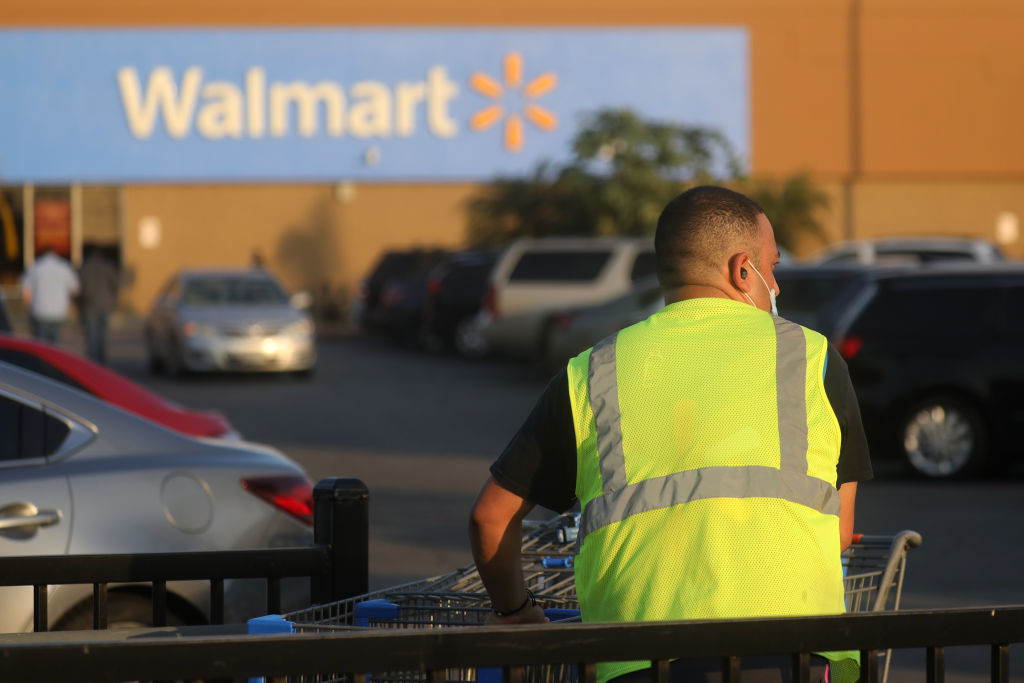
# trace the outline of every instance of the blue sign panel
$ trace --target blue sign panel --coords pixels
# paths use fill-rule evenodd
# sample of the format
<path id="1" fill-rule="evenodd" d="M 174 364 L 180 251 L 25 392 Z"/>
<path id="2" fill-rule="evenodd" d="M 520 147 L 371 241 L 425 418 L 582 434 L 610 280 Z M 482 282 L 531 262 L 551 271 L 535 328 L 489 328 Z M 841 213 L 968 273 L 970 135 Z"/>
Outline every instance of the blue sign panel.
<path id="1" fill-rule="evenodd" d="M 0 182 L 313 181 L 362 180 L 397 181 L 480 180 L 529 172 L 540 160 L 566 161 L 582 115 L 606 108 L 629 108 L 645 118 L 713 127 L 724 134 L 743 158 L 749 157 L 748 38 L 743 28 L 557 29 L 397 29 L 0 31 Z"/>

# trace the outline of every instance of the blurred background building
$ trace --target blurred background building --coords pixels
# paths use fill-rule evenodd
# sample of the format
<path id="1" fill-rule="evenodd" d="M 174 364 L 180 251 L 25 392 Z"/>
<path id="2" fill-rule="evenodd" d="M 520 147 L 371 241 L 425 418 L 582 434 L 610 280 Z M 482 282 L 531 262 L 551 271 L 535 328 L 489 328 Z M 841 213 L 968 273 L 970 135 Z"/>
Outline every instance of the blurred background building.
<path id="1" fill-rule="evenodd" d="M 588 59 L 623 67 L 580 76 L 599 105 L 634 108 L 656 118 L 706 96 L 722 118 L 685 122 L 720 126 L 753 176 L 782 179 L 803 171 L 830 199 L 817 213 L 827 241 L 875 236 L 950 235 L 983 237 L 998 242 L 1010 257 L 1024 257 L 1017 221 L 1024 212 L 1024 137 L 1019 131 L 1024 102 L 1024 5 L 1016 0 L 702 0 L 672 3 L 661 0 L 523 0 L 509 5 L 447 0 L 425 3 L 414 0 L 270 2 L 3 0 L 0 15 L 0 87 L 5 87 L 0 135 L 0 278 L 8 289 L 43 246 L 53 245 L 79 263 L 84 244 L 104 245 L 130 276 L 122 299 L 128 310 L 144 311 L 172 272 L 183 266 L 246 265 L 256 251 L 287 286 L 346 300 L 383 250 L 395 247 L 463 247 L 467 240 L 467 202 L 492 175 L 524 173 L 553 152 L 530 146 L 548 132 L 564 146 L 583 102 L 564 104 Z M 173 117 L 190 89 L 198 99 L 177 147 L 161 147 L 155 162 L 196 150 L 195 166 L 180 158 L 167 174 L 119 147 L 104 148 L 105 132 L 89 133 L 97 115 L 75 72 L 61 74 L 75 54 L 90 54 L 82 70 L 102 69 L 107 48 L 113 61 L 130 52 L 138 58 L 102 76 L 122 101 L 104 103 L 103 114 L 141 141 L 148 131 L 160 145 L 174 143 Z M 229 105 L 255 91 L 295 83 L 297 68 L 309 85 L 335 78 L 349 102 L 376 102 L 360 121 L 345 119 L 349 159 L 334 170 L 320 162 L 332 125 L 330 92 L 304 113 L 300 94 L 289 94 L 289 135 L 275 136 L 271 102 L 259 121 Z M 311 43 L 336 41 L 347 62 L 330 67 L 287 53 L 311 29 Z M 27 125 L 17 111 L 46 123 L 11 90 L 36 98 L 32 105 L 77 123 L 68 132 Z M 682 85 L 676 80 L 693 54 L 695 71 L 715 49 L 725 50 L 704 77 Z M 503 88 L 520 92 L 523 117 L 510 124 L 512 104 L 486 113 Z M 417 125 L 434 136 L 405 155 L 397 138 Z M 453 135 L 448 123 L 482 135 L 446 148 L 430 145 Z M 416 74 L 400 73 L 406 55 L 434 55 Z M 266 158 L 238 162 L 256 170 L 249 176 L 227 162 L 238 149 Z M 50 164 L 63 145 L 74 146 L 78 166 Z M 352 37 L 366 31 L 376 46 L 362 60 Z M 794 248 L 799 257 L 823 246 L 810 236 Z M 378 81 L 392 84 L 386 103 L 373 89 Z M 476 100 L 455 106 L 449 87 Z M 156 93 L 163 86 L 170 104 L 160 110 Z M 60 53 L 55 67 L 46 68 L 47 51 Z M 528 113 L 531 86 L 541 109 Z M 268 137 L 263 147 L 254 147 L 253 130 Z M 389 105 L 390 125 L 373 118 Z M 171 66 L 170 80 L 159 81 L 161 65 Z M 148 41 L 148 30 L 175 28 Z M 713 39 L 710 53 L 698 47 L 705 36 Z M 274 69 L 291 81 L 274 84 Z"/>

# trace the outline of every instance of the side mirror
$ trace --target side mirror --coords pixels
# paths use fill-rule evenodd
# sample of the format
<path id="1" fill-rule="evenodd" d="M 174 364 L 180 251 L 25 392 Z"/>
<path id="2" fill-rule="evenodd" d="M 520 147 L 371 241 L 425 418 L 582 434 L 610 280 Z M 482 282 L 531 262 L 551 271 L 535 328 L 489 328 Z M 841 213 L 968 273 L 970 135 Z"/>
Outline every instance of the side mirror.
<path id="1" fill-rule="evenodd" d="M 301 291 L 293 294 L 290 298 L 290 302 L 293 307 L 300 310 L 305 310 L 311 308 L 313 301 L 312 295 L 307 291 Z"/>

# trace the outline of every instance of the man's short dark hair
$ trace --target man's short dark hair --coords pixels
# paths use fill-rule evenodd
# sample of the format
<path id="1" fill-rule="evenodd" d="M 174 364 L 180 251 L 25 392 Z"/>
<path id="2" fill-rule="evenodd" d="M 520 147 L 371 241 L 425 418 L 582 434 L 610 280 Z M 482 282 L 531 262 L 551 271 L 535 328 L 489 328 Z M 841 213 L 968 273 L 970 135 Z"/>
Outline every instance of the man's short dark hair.
<path id="1" fill-rule="evenodd" d="M 749 251 L 760 266 L 758 217 L 765 212 L 756 202 L 740 193 L 719 186 L 698 186 L 683 192 L 668 203 L 660 215 L 655 236 L 655 247 L 659 282 L 665 292 L 688 284 L 698 283 L 735 251 Z"/>

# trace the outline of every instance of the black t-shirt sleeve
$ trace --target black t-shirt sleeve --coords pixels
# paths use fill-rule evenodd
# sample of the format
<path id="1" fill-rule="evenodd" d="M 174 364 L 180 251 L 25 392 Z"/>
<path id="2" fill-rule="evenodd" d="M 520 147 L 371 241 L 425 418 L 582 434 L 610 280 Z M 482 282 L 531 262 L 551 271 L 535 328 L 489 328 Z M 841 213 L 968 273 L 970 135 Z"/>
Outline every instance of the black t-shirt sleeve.
<path id="1" fill-rule="evenodd" d="M 830 345 L 828 349 L 824 383 L 826 394 L 839 423 L 842 437 L 840 454 L 837 469 L 837 488 L 844 483 L 866 481 L 874 478 L 867 441 L 864 431 L 857 399 L 845 361 L 839 353 Z"/>
<path id="2" fill-rule="evenodd" d="M 504 488 L 530 501 L 557 512 L 565 512 L 575 505 L 576 458 L 575 428 L 571 410 L 567 373 L 563 370 L 551 379 L 526 420 L 490 469 L 492 476 Z"/>

